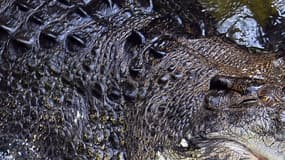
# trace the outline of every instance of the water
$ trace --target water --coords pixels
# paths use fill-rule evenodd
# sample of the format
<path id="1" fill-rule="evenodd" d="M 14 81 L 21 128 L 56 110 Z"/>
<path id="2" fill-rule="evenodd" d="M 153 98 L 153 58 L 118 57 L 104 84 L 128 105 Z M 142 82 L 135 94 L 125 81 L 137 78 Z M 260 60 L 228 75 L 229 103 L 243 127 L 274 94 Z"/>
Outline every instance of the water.
<path id="1" fill-rule="evenodd" d="M 275 37 L 271 35 L 278 25 L 284 25 L 283 21 L 285 17 L 285 1 L 281 0 L 253 0 L 249 1 L 243 0 L 199 0 L 204 8 L 204 11 L 209 13 L 213 16 L 216 21 L 216 29 L 218 33 L 223 34 L 227 37 L 234 41 L 238 44 L 248 47 L 263 49 L 273 49 L 276 44 L 272 43 L 272 39 Z M 279 30 L 279 34 L 284 33 L 284 30 Z"/>

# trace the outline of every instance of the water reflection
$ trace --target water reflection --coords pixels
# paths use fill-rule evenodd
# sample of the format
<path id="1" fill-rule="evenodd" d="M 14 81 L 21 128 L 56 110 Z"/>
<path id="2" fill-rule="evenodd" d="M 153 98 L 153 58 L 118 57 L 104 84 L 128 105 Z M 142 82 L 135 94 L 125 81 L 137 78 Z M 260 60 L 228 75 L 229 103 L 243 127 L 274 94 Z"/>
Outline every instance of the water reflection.
<path id="1" fill-rule="evenodd" d="M 264 38 L 264 33 L 262 28 L 258 22 L 254 19 L 252 13 L 246 6 L 242 6 L 242 7 L 238 9 L 234 12 L 238 14 L 233 14 L 231 17 L 225 18 L 218 22 L 217 27 L 218 32 L 221 33 L 226 33 L 226 36 L 231 38 L 237 42 L 238 44 L 243 45 L 249 47 L 263 48 L 263 44 L 268 40 Z"/>
<path id="2" fill-rule="evenodd" d="M 264 49 L 268 49 L 268 44 L 270 40 L 269 33 L 264 30 L 274 26 L 278 20 L 281 24 L 281 19 L 285 18 L 285 0 L 253 0 L 249 1 L 245 0 L 199 0 L 204 7 L 206 11 L 210 13 L 217 20 L 216 27 L 218 32 L 225 35 L 239 44 L 247 47 L 251 47 Z"/>

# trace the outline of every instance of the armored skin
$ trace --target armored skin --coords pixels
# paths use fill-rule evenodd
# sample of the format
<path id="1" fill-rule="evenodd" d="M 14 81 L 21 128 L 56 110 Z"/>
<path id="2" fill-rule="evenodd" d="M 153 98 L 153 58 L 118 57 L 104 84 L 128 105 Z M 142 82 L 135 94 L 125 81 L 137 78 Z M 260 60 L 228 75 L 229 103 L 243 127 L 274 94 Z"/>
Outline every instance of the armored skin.
<path id="1" fill-rule="evenodd" d="M 161 157 L 172 159 L 207 159 L 211 158 L 224 159 L 258 158 L 263 159 L 281 159 L 285 157 L 284 118 L 283 96 L 282 87 L 284 83 L 284 59 L 274 54 L 253 55 L 235 45 L 224 41 L 217 37 L 203 38 L 198 39 L 181 23 L 181 19 L 192 23 L 185 18 L 189 11 L 183 11 L 180 19 L 170 14 L 173 10 L 168 8 L 172 1 L 148 2 L 147 8 L 142 1 L 71 1 L 61 0 L 45 1 L 41 0 L 21 1 L 4 1 L 0 2 L 0 149 L 1 159 L 153 159 Z M 239 104 L 240 110 L 232 109 L 225 100 L 223 109 L 212 110 L 208 105 L 219 107 L 205 101 L 208 97 L 211 89 L 216 97 L 226 96 L 230 94 L 216 95 L 212 85 L 213 79 L 223 83 L 231 95 L 248 96 L 255 101 L 251 103 L 242 100 Z M 273 100 L 274 107 L 268 106 L 273 103 L 261 103 L 259 95 L 275 97 L 275 89 L 280 101 Z M 252 84 L 262 86 L 274 84 L 275 88 L 264 87 L 253 92 L 248 91 Z M 160 5 L 165 7 L 162 9 L 152 9 Z"/>

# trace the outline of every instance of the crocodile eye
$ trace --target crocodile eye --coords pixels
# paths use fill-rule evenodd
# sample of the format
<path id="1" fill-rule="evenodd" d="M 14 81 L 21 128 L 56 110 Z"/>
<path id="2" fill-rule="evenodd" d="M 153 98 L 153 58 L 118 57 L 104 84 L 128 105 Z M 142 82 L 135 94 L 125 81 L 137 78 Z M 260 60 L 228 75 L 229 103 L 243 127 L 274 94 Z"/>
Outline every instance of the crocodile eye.
<path id="1" fill-rule="evenodd" d="M 266 96 L 261 96 L 260 99 L 264 102 L 269 102 L 270 101 L 270 97 Z"/>
<path id="2" fill-rule="evenodd" d="M 260 96 L 259 98 L 263 105 L 266 106 L 274 106 L 275 102 L 276 101 L 272 98 L 274 97 L 268 96 Z"/>

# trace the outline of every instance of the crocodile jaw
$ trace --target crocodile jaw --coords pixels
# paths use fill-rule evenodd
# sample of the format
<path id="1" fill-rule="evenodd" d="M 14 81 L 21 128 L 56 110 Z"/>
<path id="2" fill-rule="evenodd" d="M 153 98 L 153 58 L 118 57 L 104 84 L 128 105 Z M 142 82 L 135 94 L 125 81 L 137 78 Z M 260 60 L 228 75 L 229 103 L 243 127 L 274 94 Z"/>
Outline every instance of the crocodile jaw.
<path id="1" fill-rule="evenodd" d="M 157 152 L 157 160 L 189 160 L 218 159 L 236 160 L 239 159 L 262 160 L 285 160 L 285 151 L 284 126 L 282 125 L 279 129 L 277 122 L 269 112 L 275 109 L 269 108 L 262 110 L 262 108 L 252 108 L 244 112 L 249 114 L 251 109 L 255 113 L 244 117 L 240 116 L 241 120 L 247 119 L 251 119 L 250 123 L 242 124 L 233 122 L 228 126 L 223 123 L 223 122 L 216 119 L 210 119 L 211 121 L 215 121 L 215 124 L 208 125 L 203 128 L 210 129 L 210 132 L 203 129 L 197 132 L 193 132 L 187 133 L 177 146 L 173 148 L 165 148 L 161 151 Z M 278 122 L 283 124 L 285 120 L 285 111 L 281 112 L 278 110 Z M 255 116 L 260 118 L 255 119 L 251 117 Z M 203 123 L 209 123 L 209 121 L 203 121 Z M 224 125 L 214 125 L 219 123 Z M 263 115 L 263 118 L 258 117 Z M 211 128 L 217 128 L 212 130 Z"/>
<path id="2" fill-rule="evenodd" d="M 273 142 L 276 140 L 270 137 L 257 138 L 257 135 L 254 135 L 254 133 L 247 132 L 249 133 L 245 135 L 240 137 L 236 137 L 231 135 L 227 136 L 222 136 L 221 133 L 212 133 L 209 135 L 209 139 L 214 139 L 222 137 L 229 141 L 227 141 L 221 145 L 221 146 L 230 148 L 238 152 L 241 151 L 248 154 L 250 159 L 267 160 L 284 160 L 285 158 L 285 143 L 283 142 Z M 235 130 L 237 131 L 244 132 L 242 128 L 236 128 Z"/>
<path id="3" fill-rule="evenodd" d="M 192 160 L 214 158 L 226 159 L 233 160 L 239 159 L 260 160 L 285 160 L 285 152 L 284 150 L 285 144 L 283 143 L 278 144 L 270 146 L 259 139 L 246 137 L 240 137 L 235 139 L 231 137 L 225 136 L 221 136 L 220 133 L 211 133 L 207 139 L 207 143 L 201 144 L 202 148 L 195 150 L 187 151 L 182 154 L 175 150 L 167 150 L 167 149 L 162 152 L 156 152 L 156 160 Z M 184 155 L 192 155 L 189 157 Z M 280 151 L 282 147 L 283 151 Z"/>

